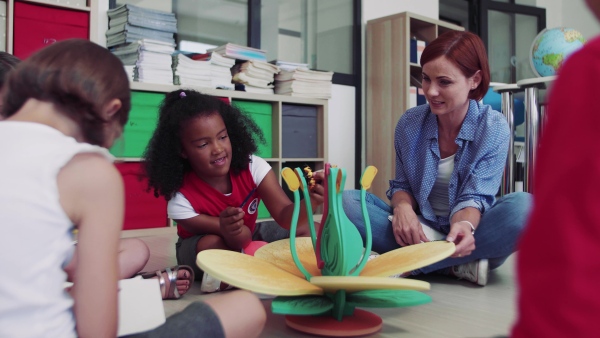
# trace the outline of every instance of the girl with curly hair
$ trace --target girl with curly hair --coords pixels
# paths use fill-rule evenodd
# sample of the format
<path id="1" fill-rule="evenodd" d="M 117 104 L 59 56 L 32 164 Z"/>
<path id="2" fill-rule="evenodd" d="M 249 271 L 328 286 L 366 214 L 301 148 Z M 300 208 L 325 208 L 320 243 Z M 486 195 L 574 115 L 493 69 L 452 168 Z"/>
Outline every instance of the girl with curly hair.
<path id="1" fill-rule="evenodd" d="M 202 279 L 202 292 L 213 292 L 222 289 L 221 283 L 202 272 L 195 263 L 197 253 L 209 249 L 221 249 L 239 251 L 249 248 L 256 223 L 258 204 L 262 200 L 275 221 L 284 228 L 290 228 L 294 205 L 280 186 L 277 176 L 265 160 L 253 154 L 257 149 L 257 142 L 264 141 L 262 133 L 257 125 L 239 110 L 217 98 L 191 90 L 178 90 L 168 94 L 161 105 L 158 125 L 144 155 L 145 170 L 149 180 L 149 186 L 157 197 L 162 195 L 168 202 L 168 215 L 177 222 L 179 240 L 176 244 L 177 263 L 193 266 L 197 280 Z M 309 234 L 306 210 L 302 205 L 297 236 L 305 236 Z M 313 208 L 323 202 L 323 187 L 317 184 L 311 191 L 311 201 Z M 317 172 L 315 179 L 322 180 L 322 173 Z"/>

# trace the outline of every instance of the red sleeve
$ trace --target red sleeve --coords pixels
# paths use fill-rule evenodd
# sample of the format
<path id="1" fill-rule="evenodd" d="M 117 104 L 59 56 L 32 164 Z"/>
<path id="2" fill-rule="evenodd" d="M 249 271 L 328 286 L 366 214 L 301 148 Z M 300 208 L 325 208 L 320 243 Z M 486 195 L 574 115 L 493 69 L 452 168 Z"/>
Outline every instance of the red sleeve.
<path id="1" fill-rule="evenodd" d="M 518 291 L 518 317 L 512 333 L 512 337 L 582 337 L 598 335 L 597 328 L 600 312 L 600 232 L 600 142 L 598 129 L 600 125 L 600 109 L 595 106 L 600 94 L 600 40 L 595 40 L 578 53 L 572 55 L 563 67 L 551 90 L 548 108 L 548 123 L 543 129 L 534 176 L 534 207 L 530 219 L 520 243 L 517 255 Z"/>

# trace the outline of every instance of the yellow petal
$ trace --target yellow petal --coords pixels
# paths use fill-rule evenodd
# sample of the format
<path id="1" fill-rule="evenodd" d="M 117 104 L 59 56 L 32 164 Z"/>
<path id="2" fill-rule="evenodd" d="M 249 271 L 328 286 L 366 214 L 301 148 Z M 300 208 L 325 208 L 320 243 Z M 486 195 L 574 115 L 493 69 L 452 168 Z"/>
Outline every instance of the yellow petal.
<path id="1" fill-rule="evenodd" d="M 197 265 L 204 271 L 210 275 L 221 280 L 226 283 L 242 289 L 264 294 L 280 296 L 315 295 L 319 295 L 323 294 L 323 290 L 307 281 L 281 269 L 261 259 L 237 252 L 225 250 L 218 250 L 217 249 L 201 251 L 197 256 Z"/>
<path id="2" fill-rule="evenodd" d="M 290 249 L 290 243 L 289 239 L 284 239 L 267 244 L 256 251 L 254 256 L 264 260 L 286 271 L 304 279 L 304 275 L 298 269 L 294 263 Z M 296 250 L 300 261 L 306 270 L 313 276 L 320 276 L 321 272 L 317 266 L 315 254 L 310 237 L 298 237 L 296 240 Z"/>
<path id="3" fill-rule="evenodd" d="M 367 290 L 387 290 L 394 289 L 417 290 L 421 291 L 430 289 L 430 283 L 418 280 L 402 278 L 378 277 L 346 276 L 318 276 L 311 278 L 311 283 L 322 288 L 326 292 L 333 293 L 338 290 L 343 289 L 349 293 Z"/>
<path id="4" fill-rule="evenodd" d="M 397 249 L 383 254 L 367 262 L 365 267 L 360 274 L 362 276 L 376 276 L 385 277 L 403 273 L 427 266 L 447 258 L 455 252 L 455 246 L 453 242 L 439 241 L 417 244 Z"/>

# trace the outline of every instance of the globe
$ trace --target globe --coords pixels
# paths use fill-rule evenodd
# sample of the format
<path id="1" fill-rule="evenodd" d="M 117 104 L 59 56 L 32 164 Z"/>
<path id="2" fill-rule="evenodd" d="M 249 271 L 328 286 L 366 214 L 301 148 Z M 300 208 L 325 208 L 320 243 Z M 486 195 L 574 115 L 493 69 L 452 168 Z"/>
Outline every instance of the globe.
<path id="1" fill-rule="evenodd" d="M 545 29 L 538 34 L 532 44 L 530 52 L 530 63 L 534 73 L 538 76 L 543 77 L 556 75 L 558 70 L 568 56 L 583 46 L 585 40 L 580 32 L 571 28 L 559 27 L 560 28 Z"/>

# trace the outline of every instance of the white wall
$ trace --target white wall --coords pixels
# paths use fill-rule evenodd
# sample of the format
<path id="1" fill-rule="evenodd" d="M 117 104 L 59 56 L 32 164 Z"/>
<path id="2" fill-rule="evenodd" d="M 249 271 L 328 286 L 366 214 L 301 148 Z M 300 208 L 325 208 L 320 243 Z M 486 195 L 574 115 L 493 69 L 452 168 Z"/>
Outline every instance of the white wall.
<path id="1" fill-rule="evenodd" d="M 365 22 L 372 19 L 386 16 L 407 11 L 408 11 L 438 20 L 439 16 L 439 0 L 363 0 L 363 21 Z"/>
<path id="2" fill-rule="evenodd" d="M 588 8 L 584 0 L 563 0 L 562 7 L 562 26 L 563 26 L 575 29 L 582 33 L 582 34 L 587 40 L 599 34 L 600 34 L 600 25 L 595 17 Z"/>
<path id="3" fill-rule="evenodd" d="M 537 0 L 536 5 L 538 7 L 546 9 L 546 20 L 548 28 L 563 27 L 567 27 L 575 29 L 582 33 L 582 34 L 587 40 L 599 34 L 600 34 L 600 25 L 585 3 L 585 0 Z"/>
<path id="4" fill-rule="evenodd" d="M 330 163 L 346 170 L 346 182 L 345 189 L 354 189 L 356 175 L 360 176 L 361 172 L 355 173 L 355 148 L 360 146 L 360 141 L 356 140 L 355 131 L 355 101 L 356 97 L 355 92 L 355 87 L 351 86 L 337 85 L 333 85 L 332 90 L 332 97 L 329 101 L 328 110 L 328 155 Z"/>

